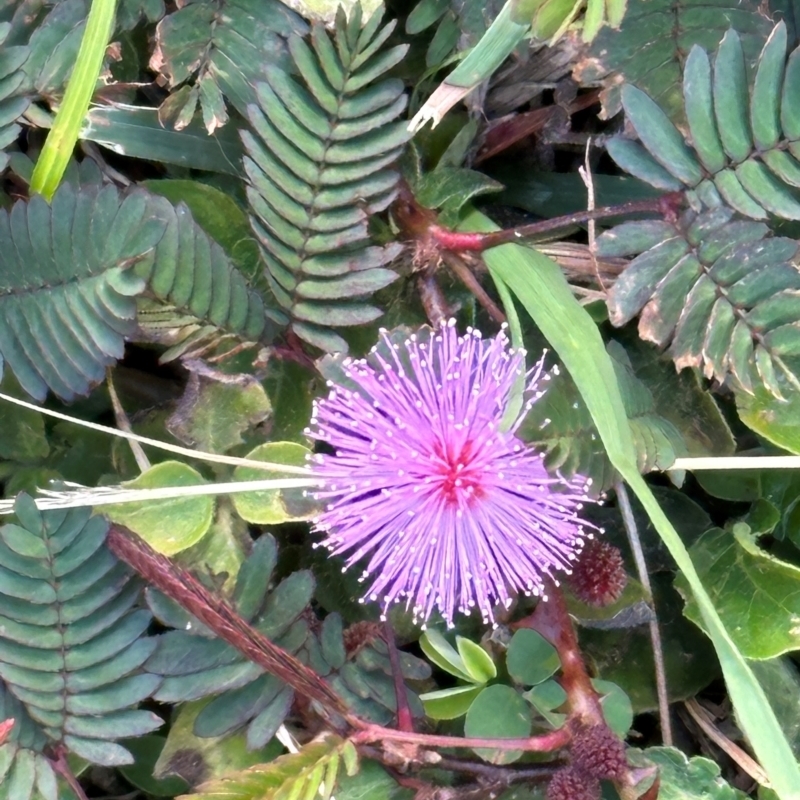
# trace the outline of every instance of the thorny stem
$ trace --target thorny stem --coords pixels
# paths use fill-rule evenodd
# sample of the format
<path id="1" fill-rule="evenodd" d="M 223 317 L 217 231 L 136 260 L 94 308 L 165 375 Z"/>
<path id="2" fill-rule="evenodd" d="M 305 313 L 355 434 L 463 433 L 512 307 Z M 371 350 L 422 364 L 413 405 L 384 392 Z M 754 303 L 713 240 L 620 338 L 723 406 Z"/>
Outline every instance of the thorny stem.
<path id="1" fill-rule="evenodd" d="M 621 480 L 614 484 L 621 514 L 633 555 L 640 581 L 644 589 L 651 614 L 649 628 L 653 652 L 660 721 L 663 743 L 672 747 L 673 741 L 666 676 L 660 630 L 655 608 L 652 588 L 645 558 L 627 491 Z"/>
<path id="2" fill-rule="evenodd" d="M 534 752 L 553 752 L 569 744 L 573 735 L 568 726 L 538 736 L 514 738 L 480 738 L 436 735 L 387 728 L 364 720 L 350 712 L 341 697 L 312 670 L 252 627 L 224 601 L 217 598 L 190 573 L 155 551 L 135 534 L 122 526 L 112 524 L 107 535 L 107 545 L 116 557 L 128 564 L 146 580 L 205 624 L 218 636 L 255 663 L 328 711 L 339 715 L 354 732 L 350 738 L 357 745 L 387 742 L 405 743 L 420 748 L 480 748 Z M 550 601 L 540 603 L 533 615 L 520 623 L 520 627 L 534 627 L 555 645 L 561 657 L 564 687 L 573 703 L 573 710 L 586 721 L 602 722 L 602 712 L 577 648 L 577 643 L 569 621 L 561 594 L 553 586 Z M 399 663 L 393 668 L 399 672 Z"/>

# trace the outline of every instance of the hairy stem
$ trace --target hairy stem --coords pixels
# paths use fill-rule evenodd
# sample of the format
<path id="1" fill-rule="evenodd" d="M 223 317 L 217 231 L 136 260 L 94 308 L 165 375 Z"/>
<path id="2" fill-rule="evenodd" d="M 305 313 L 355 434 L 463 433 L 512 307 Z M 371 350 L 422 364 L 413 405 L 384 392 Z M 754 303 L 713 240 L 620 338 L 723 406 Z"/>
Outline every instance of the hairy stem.
<path id="1" fill-rule="evenodd" d="M 107 536 L 107 546 L 118 558 L 128 564 L 146 580 L 205 624 L 220 638 L 234 647 L 252 661 L 277 677 L 303 696 L 316 701 L 324 708 L 342 716 L 353 728 L 363 727 L 366 723 L 351 714 L 344 702 L 315 672 L 257 631 L 244 620 L 224 601 L 217 598 L 190 573 L 154 550 L 138 536 L 122 526 L 112 525 Z"/>
<path id="2" fill-rule="evenodd" d="M 354 734 L 351 739 L 356 745 L 385 741 L 401 742 L 430 748 L 439 747 L 486 748 L 500 750 L 521 750 L 529 752 L 553 752 L 567 745 L 571 741 L 572 735 L 565 727 L 539 736 L 512 738 L 481 738 L 426 734 L 390 729 L 377 725 L 369 725 Z"/>

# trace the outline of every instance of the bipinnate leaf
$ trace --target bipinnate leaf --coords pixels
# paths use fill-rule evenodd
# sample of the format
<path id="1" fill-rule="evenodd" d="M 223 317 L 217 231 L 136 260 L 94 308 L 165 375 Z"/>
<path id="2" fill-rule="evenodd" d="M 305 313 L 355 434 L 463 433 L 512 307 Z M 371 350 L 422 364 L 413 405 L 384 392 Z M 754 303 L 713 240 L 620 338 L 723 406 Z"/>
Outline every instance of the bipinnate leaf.
<path id="1" fill-rule="evenodd" d="M 792 798 L 800 784 L 800 771 L 784 735 L 761 687 L 719 616 L 685 546 L 637 469 L 634 449 L 621 397 L 612 366 L 595 323 L 576 299 L 557 265 L 534 250 L 509 243 L 486 251 L 484 257 L 495 280 L 501 281 L 515 294 L 571 373 L 588 407 L 612 462 L 637 496 L 656 530 L 688 582 L 720 660 L 728 691 L 737 713 L 737 719 L 780 798 Z M 495 227 L 484 217 L 474 213 L 464 221 L 472 229 L 491 230 Z"/>
<path id="2" fill-rule="evenodd" d="M 394 23 L 380 28 L 380 11 L 359 30 L 362 18 L 357 5 L 349 22 L 338 14 L 333 38 L 319 25 L 314 26 L 310 43 L 296 36 L 289 39 L 289 47 L 299 80 L 276 66 L 266 68 L 266 80 L 256 86 L 257 103 L 247 107 L 252 130 L 243 134 L 253 230 L 260 244 L 268 281 L 278 303 L 290 317 L 293 331 L 308 343 L 327 351 L 347 351 L 346 342 L 329 328 L 364 324 L 377 318 L 381 311 L 362 300 L 396 280 L 397 274 L 387 267 L 399 252 L 398 246 L 371 246 L 366 223 L 370 216 L 387 208 L 396 195 L 397 174 L 391 167 L 409 136 L 403 123 L 396 121 L 406 104 L 402 81 L 381 77 L 404 57 L 406 46 L 380 50 Z"/>
<path id="3" fill-rule="evenodd" d="M 130 266 L 155 246 L 164 234 L 167 222 L 145 192 L 134 191 L 123 199 L 115 187 L 86 186 L 78 190 L 64 184 L 56 193 L 50 205 L 40 196 L 16 203 L 10 211 L 0 211 L 0 248 L 5 254 L 3 275 L 0 279 L 0 357 L 9 366 L 24 390 L 42 401 L 49 389 L 65 400 L 88 392 L 91 386 L 104 378 L 106 367 L 122 355 L 125 336 L 135 331 L 136 295 L 144 291 L 144 281 L 133 273 Z"/>
<path id="4" fill-rule="evenodd" d="M 238 573 L 232 595 L 233 606 L 244 619 L 283 650 L 296 656 L 334 686 L 335 691 L 362 716 L 387 724 L 396 710 L 391 664 L 384 644 L 379 641 L 364 644 L 353 659 L 347 659 L 340 617 L 334 614 L 325 618 L 319 637 L 310 631 L 308 606 L 314 590 L 314 576 L 307 570 L 296 571 L 277 583 L 272 580 L 278 551 L 271 535 L 260 536 Z M 193 733 L 205 738 L 228 736 L 245 729 L 247 749 L 258 750 L 268 743 L 292 707 L 293 691 L 221 640 L 210 638 L 208 630 L 151 589 L 146 596 L 152 611 L 162 623 L 179 627 L 159 637 L 159 648 L 146 665 L 149 671 L 165 677 L 155 697 L 162 702 L 181 702 L 211 697 L 193 722 Z M 408 654 L 401 654 L 401 670 L 407 679 L 424 680 L 431 672 L 425 663 Z M 417 696 L 408 691 L 409 705 L 417 717 L 424 714 Z"/>
<path id="5" fill-rule="evenodd" d="M 793 53 L 786 60 L 787 32 L 783 21 L 774 27 L 756 63 L 752 90 L 748 85 L 746 56 L 741 37 L 732 29 L 725 34 L 711 63 L 707 54 L 695 45 L 687 59 L 683 82 L 683 93 L 691 146 L 661 107 L 642 90 L 626 83 L 621 90 L 622 106 L 646 153 L 619 137 L 609 142 L 609 152 L 622 168 L 658 188 L 668 189 L 670 181 L 665 172 L 681 186 L 694 190 L 689 195 L 696 207 L 699 201 L 715 207 L 723 202 L 743 215 L 759 220 L 770 214 L 787 219 L 800 220 L 800 201 L 792 188 L 800 185 L 800 130 L 795 119 L 795 98 L 800 87 L 800 74 L 795 66 L 798 56 Z"/>
<path id="6" fill-rule="evenodd" d="M 795 588 L 800 577 L 800 569 L 769 554 L 761 548 L 747 524 L 739 522 L 729 531 L 715 528 L 703 535 L 689 550 L 717 610 L 741 652 L 750 659 L 765 660 L 800 648 L 800 634 L 794 621 L 800 612 L 800 602 Z M 704 627 L 695 602 L 687 590 L 685 579 L 680 576 L 675 584 L 687 601 L 684 613 L 695 623 Z"/>
<path id="7" fill-rule="evenodd" d="M 182 87 L 161 106 L 160 116 L 170 127 L 183 128 L 192 120 L 197 104 L 201 106 L 203 121 L 209 134 L 227 122 L 226 98 L 243 116 L 254 97 L 253 85 L 263 79 L 265 67 L 271 63 L 285 63 L 287 58 L 286 39 L 291 33 L 302 34 L 308 31 L 305 22 L 284 4 L 274 0 L 213 0 L 179 7 L 162 19 L 156 29 L 156 45 L 149 67 L 167 76 L 169 88 Z"/>
<path id="8" fill-rule="evenodd" d="M 11 23 L 5 22 L 0 25 L 0 82 L 0 132 L 0 170 L 4 170 L 8 163 L 9 157 L 3 151 L 17 139 L 21 128 L 17 121 L 28 108 L 31 99 L 25 94 L 23 65 L 29 57 L 30 49 L 22 46 L 3 46 L 11 30 Z"/>
<path id="9" fill-rule="evenodd" d="M 301 797 L 329 799 L 333 793 L 340 769 L 352 776 L 358 770 L 358 761 L 352 757 L 355 749 L 351 743 L 334 735 L 328 734 L 304 745 L 299 752 L 281 756 L 268 763 L 255 766 L 200 785 L 195 792 L 184 796 L 185 800 L 246 800 L 255 797 L 265 800 L 288 800 Z"/>
<path id="10" fill-rule="evenodd" d="M 625 252 L 632 255 L 640 245 L 650 246 L 633 259 L 608 293 L 609 321 L 620 327 L 639 314 L 639 336 L 662 347 L 666 345 L 678 369 L 688 366 L 700 368 L 706 376 L 722 382 L 731 376 L 742 391 L 751 395 L 760 384 L 779 401 L 800 385 L 791 361 L 800 350 L 800 272 L 794 264 L 798 244 L 792 239 L 773 236 L 765 223 L 739 220 L 731 209 L 722 206 L 699 213 L 688 211 L 669 228 L 654 227 L 652 222 L 627 223 L 598 237 L 598 254 Z"/>
<path id="11" fill-rule="evenodd" d="M 141 670 L 155 648 L 155 641 L 145 635 L 151 620 L 149 613 L 136 607 L 142 586 L 104 545 L 109 523 L 102 517 L 92 517 L 89 508 L 40 512 L 29 498 L 21 494 L 16 503 L 16 521 L 0 528 L 0 568 L 4 577 L 0 591 L 3 619 L 0 637 L 0 702 L 3 719 L 13 716 L 18 721 L 7 744 L 0 747 L 0 756 L 14 759 L 10 782 L 21 781 L 25 763 L 35 763 L 36 784 L 44 788 L 52 779 L 41 754 L 46 746 L 62 746 L 90 761 L 110 766 L 132 762 L 132 756 L 114 740 L 146 734 L 162 724 L 158 716 L 135 707 L 155 692 L 161 678 Z M 27 797 L 20 784 L 20 798 Z"/>
<path id="12" fill-rule="evenodd" d="M 174 207 L 164 197 L 152 197 L 151 201 L 167 224 L 160 242 L 134 269 L 134 273 L 147 282 L 148 289 L 156 298 L 174 310 L 176 316 L 191 315 L 194 325 L 204 325 L 251 340 L 271 341 L 285 322 L 285 317 L 278 311 L 265 306 L 265 298 L 234 265 L 230 257 L 194 220 L 189 208 L 182 202 Z"/>
<path id="13" fill-rule="evenodd" d="M 677 375 L 671 366 L 666 370 L 651 366 L 640 356 L 637 370 L 633 366 L 627 352 L 618 342 L 609 342 L 608 349 L 619 382 L 636 449 L 638 467 L 642 473 L 667 468 L 677 457 L 688 454 L 723 454 L 733 451 L 730 433 L 713 401 L 696 384 Z M 520 429 L 521 438 L 545 448 L 547 467 L 567 475 L 580 474 L 592 479 L 591 492 L 599 493 L 609 488 L 616 479 L 588 410 L 570 376 L 562 371 L 551 376 L 547 392 L 533 406 Z M 698 406 L 703 408 L 703 416 L 709 425 L 708 436 L 698 436 L 695 421 Z M 693 400 L 680 410 L 674 400 L 679 390 L 690 393 Z"/>

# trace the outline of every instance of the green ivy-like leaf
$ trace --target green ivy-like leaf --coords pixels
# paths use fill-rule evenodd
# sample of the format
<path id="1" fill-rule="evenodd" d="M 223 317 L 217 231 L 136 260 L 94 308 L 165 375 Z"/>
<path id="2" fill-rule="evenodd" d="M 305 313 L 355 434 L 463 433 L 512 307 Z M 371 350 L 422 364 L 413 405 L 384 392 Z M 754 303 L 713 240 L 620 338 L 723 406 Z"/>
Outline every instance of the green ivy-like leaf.
<path id="1" fill-rule="evenodd" d="M 394 281 L 398 275 L 386 266 L 398 255 L 399 245 L 370 246 L 367 225 L 369 216 L 387 208 L 396 195 L 397 173 L 391 168 L 408 137 L 404 123 L 395 121 L 406 105 L 402 81 L 379 78 L 405 56 L 405 45 L 380 51 L 395 25 L 380 26 L 381 16 L 378 12 L 361 29 L 361 15 L 357 5 L 349 21 L 339 14 L 333 40 L 319 24 L 313 28 L 310 44 L 298 37 L 290 38 L 289 49 L 303 83 L 273 65 L 266 68 L 266 82 L 257 85 L 258 104 L 247 109 L 253 131 L 243 133 L 253 229 L 260 243 L 270 285 L 277 300 L 290 317 L 294 332 L 308 343 L 328 351 L 347 351 L 346 342 L 329 328 L 363 324 L 380 316 L 379 310 L 353 298 L 368 296 Z"/>
<path id="2" fill-rule="evenodd" d="M 106 506 L 105 511 L 110 519 L 128 527 L 145 540 L 153 549 L 165 555 L 173 555 L 197 543 L 209 529 L 213 519 L 214 499 L 208 495 L 157 500 L 150 500 Z M 165 486 L 172 487 L 201 485 L 205 482 L 198 472 L 184 463 L 175 461 L 166 461 L 155 465 L 135 479 L 124 484 L 127 489 L 153 489 Z"/>
<path id="3" fill-rule="evenodd" d="M 800 575 L 800 569 L 767 553 L 758 546 L 757 540 L 746 523 L 735 523 L 731 532 L 716 528 L 706 533 L 691 548 L 698 570 L 721 617 L 725 622 L 731 636 L 746 657 L 759 660 L 769 659 L 800 648 L 800 632 L 794 622 L 800 613 L 800 601 L 796 588 Z M 702 628 L 703 623 L 683 579 L 680 575 L 675 584 L 686 600 L 685 615 Z"/>
<path id="4" fill-rule="evenodd" d="M 172 717 L 168 735 L 153 770 L 153 777 L 157 779 L 178 777 L 193 787 L 199 784 L 257 764 L 269 762 L 283 752 L 283 746 L 274 738 L 266 747 L 253 751 L 248 749 L 245 735 L 241 733 L 222 737 L 199 737 L 193 732 L 196 718 L 212 699 L 206 698 L 201 700 L 182 703 Z"/>
<path id="5" fill-rule="evenodd" d="M 285 522 L 309 519 L 317 509 L 317 503 L 302 491 L 290 489 L 239 493 L 232 495 L 233 502 L 240 516 L 249 522 L 259 524 L 279 524 Z M 259 446 L 246 455 L 247 459 L 297 466 L 303 466 L 309 453 L 307 448 L 292 442 L 269 442 Z M 241 466 L 234 469 L 234 480 L 259 480 L 268 475 L 275 478 L 291 476 L 278 473 L 266 473 L 250 467 Z"/>
<path id="6" fill-rule="evenodd" d="M 745 800 L 746 794 L 730 786 L 720 775 L 720 768 L 716 763 L 706 757 L 696 756 L 690 759 L 674 747 L 653 747 L 643 751 L 628 751 L 629 756 L 636 765 L 642 767 L 655 764 L 658 768 L 659 787 L 658 796 L 664 800 L 723 800 Z"/>
<path id="7" fill-rule="evenodd" d="M 800 391 L 791 386 L 782 387 L 783 399 L 778 399 L 764 387 L 755 386 L 752 394 L 741 392 L 736 393 L 737 410 L 742 421 L 766 440 L 792 453 L 800 454 L 800 427 L 797 422 L 800 417 Z"/>

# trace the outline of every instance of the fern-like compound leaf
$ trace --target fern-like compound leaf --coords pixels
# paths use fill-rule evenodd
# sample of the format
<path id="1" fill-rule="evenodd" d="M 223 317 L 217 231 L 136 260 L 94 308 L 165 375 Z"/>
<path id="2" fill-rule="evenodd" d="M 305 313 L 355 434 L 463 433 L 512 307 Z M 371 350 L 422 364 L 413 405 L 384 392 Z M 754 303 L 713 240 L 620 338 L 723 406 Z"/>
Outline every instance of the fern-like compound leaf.
<path id="1" fill-rule="evenodd" d="M 253 86 L 264 77 L 263 69 L 267 63 L 287 63 L 286 37 L 292 34 L 306 34 L 307 26 L 303 19 L 277 0 L 205 0 L 201 2 L 183 3 L 159 23 L 156 32 L 156 48 L 150 63 L 151 68 L 166 75 L 171 88 L 177 88 L 162 106 L 159 115 L 162 120 L 179 129 L 191 123 L 199 103 L 206 128 L 211 133 L 227 122 L 226 98 L 243 116 L 248 105 L 255 101 Z"/>
<path id="2" fill-rule="evenodd" d="M 370 215 L 386 209 L 396 194 L 397 175 L 392 166 L 409 137 L 402 123 L 395 121 L 405 107 L 402 81 L 381 77 L 404 57 L 406 47 L 380 48 L 392 30 L 392 24 L 380 28 L 380 16 L 375 16 L 359 31 L 360 15 L 349 22 L 339 14 L 333 38 L 320 25 L 313 28 L 310 43 L 292 36 L 288 47 L 302 82 L 274 66 L 266 68 L 266 81 L 257 87 L 258 103 L 248 109 L 253 131 L 242 134 L 247 154 L 245 161 L 253 228 L 260 243 L 270 285 L 278 302 L 290 317 L 293 330 L 306 341 L 327 351 L 346 350 L 346 342 L 329 327 L 365 324 L 381 314 L 362 300 L 397 279 L 388 265 L 398 254 L 397 246 L 371 246 L 366 225 Z"/>
<path id="3" fill-rule="evenodd" d="M 50 205 L 39 196 L 15 203 L 10 211 L 0 211 L 0 250 L 3 254 L 3 269 L 0 278 L 0 358 L 10 367 L 25 390 L 40 401 L 49 389 L 67 401 L 85 392 L 104 377 L 104 368 L 122 356 L 125 337 L 135 331 L 136 295 L 143 291 L 145 283 L 129 267 L 158 243 L 167 224 L 156 212 L 147 193 L 136 191 L 122 199 L 115 187 L 83 187 L 78 190 L 64 184 L 56 193 Z"/>
<path id="4" fill-rule="evenodd" d="M 163 724 L 155 714 L 135 707 L 155 691 L 161 678 L 141 669 L 155 648 L 156 641 L 145 636 L 152 617 L 146 610 L 135 608 L 142 588 L 137 578 L 104 547 L 109 523 L 85 509 L 39 512 L 31 498 L 20 494 L 15 505 L 16 521 L 0 528 L 0 603 L 2 614 L 0 629 L 0 698 L 5 712 L 19 721 L 9 741 L 0 748 L 0 762 L 14 762 L 9 780 L 17 780 L 29 792 L 9 795 L 15 799 L 30 796 L 34 782 L 46 798 L 51 784 L 40 753 L 48 746 L 63 746 L 93 763 L 109 765 L 132 763 L 132 755 L 114 740 L 145 734 Z M 35 780 L 26 777 L 33 763 Z"/>
<path id="5" fill-rule="evenodd" d="M 17 140 L 21 128 L 17 121 L 27 109 L 31 100 L 24 95 L 22 87 L 25 77 L 22 68 L 29 56 L 29 48 L 22 46 L 3 46 L 9 35 L 12 26 L 8 23 L 1 23 L 0 28 L 0 152 Z M 0 171 L 4 170 L 8 163 L 8 157 L 4 152 L 0 153 Z"/>
<path id="6" fill-rule="evenodd" d="M 249 286 L 243 274 L 233 266 L 228 255 L 194 220 L 187 206 L 182 203 L 174 207 L 165 199 L 153 197 L 150 201 L 160 217 L 167 221 L 164 234 L 156 247 L 134 266 L 134 274 L 146 281 L 148 294 L 172 308 L 175 318 L 190 316 L 192 326 L 201 326 L 205 332 L 218 331 L 234 334 L 248 340 L 271 341 L 287 320 L 281 312 L 266 307 L 260 293 Z M 184 318 L 179 324 L 188 324 Z"/>
<path id="7" fill-rule="evenodd" d="M 358 771 L 358 756 L 353 744 L 334 735 L 327 734 L 305 745 L 297 752 L 278 757 L 267 764 L 254 766 L 201 784 L 194 793 L 183 796 L 188 800 L 222 800 L 226 798 L 259 798 L 263 800 L 292 800 L 296 798 L 318 798 L 330 800 L 342 767 L 350 777 Z"/>
<path id="8" fill-rule="evenodd" d="M 742 42 L 748 74 L 772 27 L 769 18 L 758 0 L 628 0 L 624 18 L 617 31 L 608 26 L 602 29 L 584 57 L 578 60 L 575 77 L 582 85 L 603 82 L 601 97 L 603 118 L 611 118 L 620 111 L 620 88 L 627 84 L 636 85 L 658 101 L 673 121 L 684 124 L 681 78 L 685 73 L 686 56 L 696 45 L 710 52 L 716 49 L 727 30 L 732 27 L 738 31 Z"/>
<path id="9" fill-rule="evenodd" d="M 14 725 L 6 741 L 0 747 L 0 800 L 58 800 L 58 791 L 55 773 L 50 762 L 43 753 L 49 741 L 40 728 L 30 717 L 22 704 L 0 683 L 0 717 L 4 720 L 14 719 Z"/>
<path id="10" fill-rule="evenodd" d="M 745 57 L 741 41 L 736 31 L 729 31 L 720 44 L 712 64 L 706 52 L 695 46 L 689 54 L 684 71 L 683 92 L 691 145 L 686 143 L 683 136 L 655 101 L 631 84 L 622 88 L 622 101 L 626 115 L 636 131 L 643 147 L 617 136 L 608 143 L 608 151 L 622 168 L 658 188 L 670 190 L 681 188 L 690 189 L 690 201 L 712 207 L 727 205 L 741 214 L 759 220 L 771 215 L 794 220 L 800 219 L 800 201 L 793 189 L 800 186 L 800 128 L 796 99 L 800 93 L 800 48 L 786 58 L 787 36 L 785 24 L 780 22 L 772 31 L 757 62 L 752 90 L 748 88 Z"/>
<path id="11" fill-rule="evenodd" d="M 639 336 L 662 346 L 667 345 L 678 369 L 689 366 L 699 367 L 707 377 L 723 381 L 731 375 L 744 390 L 752 393 L 754 382 L 763 383 L 776 397 L 780 397 L 779 372 L 796 384 L 799 380 L 786 366 L 786 359 L 800 355 L 800 272 L 794 263 L 799 246 L 795 240 L 773 235 L 763 222 L 738 219 L 732 209 L 721 207 L 697 213 L 689 210 L 675 225 L 661 221 L 624 223 L 598 237 L 598 254 L 605 256 L 637 255 L 609 292 L 608 304 L 611 323 L 620 326 L 639 315 Z"/>
<path id="12" fill-rule="evenodd" d="M 105 368 L 122 356 L 126 339 L 137 333 L 137 297 L 145 292 L 208 331 L 219 330 L 251 340 L 270 340 L 286 318 L 265 308 L 261 295 L 250 287 L 222 249 L 198 227 L 185 205 L 174 207 L 165 199 L 138 189 L 122 197 L 114 186 L 102 186 L 89 180 L 76 187 L 65 182 L 57 191 L 50 205 L 39 196 L 15 203 L 10 212 L 0 210 L 0 249 L 3 253 L 3 273 L 0 277 L 0 369 L 7 364 L 27 392 L 41 401 L 49 390 L 67 401 L 85 393 L 105 377 Z"/>

